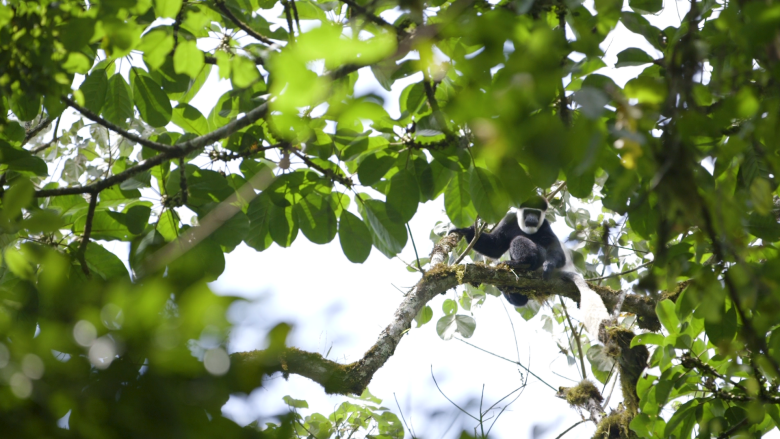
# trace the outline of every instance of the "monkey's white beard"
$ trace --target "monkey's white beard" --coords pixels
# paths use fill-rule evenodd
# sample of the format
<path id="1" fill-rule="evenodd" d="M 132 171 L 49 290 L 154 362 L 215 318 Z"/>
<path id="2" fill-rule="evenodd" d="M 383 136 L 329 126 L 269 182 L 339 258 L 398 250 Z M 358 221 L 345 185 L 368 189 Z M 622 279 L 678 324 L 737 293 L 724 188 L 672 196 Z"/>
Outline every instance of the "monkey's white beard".
<path id="1" fill-rule="evenodd" d="M 530 235 L 537 233 L 540 228 L 544 222 L 545 218 L 545 212 L 541 212 L 539 220 L 539 225 L 535 227 L 530 227 L 526 225 L 523 216 L 523 208 L 519 209 L 516 209 L 517 215 L 518 224 L 521 230 L 525 233 Z"/>
<path id="2" fill-rule="evenodd" d="M 571 272 L 571 278 L 577 287 L 580 293 L 580 308 L 582 316 L 582 320 L 586 330 L 592 337 L 598 337 L 598 332 L 601 321 L 611 318 L 600 296 L 588 286 L 583 277 L 579 273 Z"/>

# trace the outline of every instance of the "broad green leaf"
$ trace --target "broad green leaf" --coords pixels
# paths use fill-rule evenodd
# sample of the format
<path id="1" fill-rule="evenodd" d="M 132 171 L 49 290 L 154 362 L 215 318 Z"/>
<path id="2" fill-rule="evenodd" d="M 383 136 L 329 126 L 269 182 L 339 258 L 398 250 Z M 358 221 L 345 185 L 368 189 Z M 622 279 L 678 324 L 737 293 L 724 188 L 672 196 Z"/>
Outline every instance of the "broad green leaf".
<path id="1" fill-rule="evenodd" d="M 188 85 L 185 91 L 181 92 L 169 92 L 166 90 L 169 98 L 176 101 L 180 104 L 190 102 L 198 93 L 202 88 L 208 78 L 212 68 L 212 64 L 205 64 L 196 78 L 188 81 Z"/>
<path id="2" fill-rule="evenodd" d="M 395 162 L 396 158 L 384 152 L 380 151 L 368 155 L 362 159 L 358 168 L 358 177 L 362 185 L 367 186 L 373 185 L 377 182 L 391 169 Z"/>
<path id="3" fill-rule="evenodd" d="M 638 48 L 630 47 L 617 54 L 617 62 L 614 66 L 618 68 L 630 66 L 637 66 L 649 63 L 653 63 L 653 58 L 644 51 Z"/>
<path id="4" fill-rule="evenodd" d="M 113 253 L 107 250 L 102 246 L 94 242 L 88 242 L 84 256 L 86 260 L 87 266 L 91 274 L 97 275 L 106 280 L 117 279 L 129 280 L 129 274 L 123 262 Z"/>
<path id="5" fill-rule="evenodd" d="M 172 113 L 171 103 L 168 97 L 162 90 L 160 86 L 144 71 L 135 67 L 131 69 L 130 75 L 133 88 L 133 95 L 136 107 L 143 120 L 153 127 L 163 127 L 171 121 Z"/>
<path id="6" fill-rule="evenodd" d="M 443 311 L 445 315 L 452 315 L 458 312 L 458 306 L 457 302 L 451 299 L 446 299 L 442 304 L 442 311 Z"/>
<path id="7" fill-rule="evenodd" d="M 127 128 L 129 119 L 133 118 L 133 108 L 132 93 L 130 87 L 121 75 L 115 73 L 108 81 L 108 85 L 106 93 L 105 102 L 102 109 L 102 113 L 105 119 L 123 128 Z"/>
<path id="8" fill-rule="evenodd" d="M 318 244 L 326 244 L 333 240 L 337 232 L 337 220 L 335 214 L 332 210 L 329 197 L 324 197 L 317 194 L 311 194 L 293 206 L 294 210 L 297 215 L 300 228 L 304 235 L 312 242 Z"/>
<path id="9" fill-rule="evenodd" d="M 204 65 L 204 54 L 197 47 L 195 41 L 186 40 L 180 39 L 178 46 L 175 50 L 173 60 L 175 73 L 182 73 L 187 75 L 191 78 L 196 78 L 199 74 Z"/>
<path id="10" fill-rule="evenodd" d="M 469 174 L 464 172 L 456 172 L 453 175 L 449 185 L 445 186 L 444 197 L 445 210 L 448 216 L 454 225 L 461 228 L 473 225 L 477 217 L 477 213 L 471 201 L 471 195 L 469 191 Z"/>
<path id="11" fill-rule="evenodd" d="M 476 326 L 476 322 L 472 317 L 464 315 L 458 315 L 452 314 L 450 315 L 446 315 L 437 321 L 437 334 L 444 340 L 450 340 L 457 333 L 465 338 L 469 338 L 472 336 Z"/>
<path id="12" fill-rule="evenodd" d="M 23 121 L 32 121 L 41 111 L 41 97 L 24 93 L 14 93 L 9 101 L 11 110 L 18 120 Z"/>
<path id="13" fill-rule="evenodd" d="M 85 107 L 95 113 L 100 114 L 105 103 L 108 87 L 108 79 L 104 69 L 94 69 L 85 79 L 79 89 L 83 93 L 85 101 Z"/>
<path id="14" fill-rule="evenodd" d="M 179 221 L 177 216 L 171 209 L 166 209 L 159 217 L 156 227 L 157 232 L 168 242 L 174 241 L 179 235 Z"/>
<path id="15" fill-rule="evenodd" d="M 189 133 L 195 134 L 199 136 L 209 133 L 209 127 L 207 122 L 203 115 L 195 108 L 185 103 L 181 103 L 172 110 L 172 122 Z"/>
<path id="16" fill-rule="evenodd" d="M 393 257 L 402 251 L 407 241 L 407 232 L 404 225 L 393 220 L 388 213 L 386 204 L 377 200 L 367 200 L 363 202 L 361 212 L 372 234 L 372 238 L 374 246 L 389 258 Z"/>
<path id="17" fill-rule="evenodd" d="M 188 285 L 198 281 L 210 282 L 216 280 L 224 270 L 225 266 L 224 254 L 218 244 L 209 239 L 205 239 L 181 255 L 168 265 L 168 270 L 167 274 L 171 281 L 178 285 Z"/>
<path id="18" fill-rule="evenodd" d="M 656 305 L 656 313 L 658 316 L 659 320 L 666 330 L 672 335 L 678 333 L 680 324 L 675 312 L 675 306 L 673 302 L 667 299 L 660 302 Z"/>
<path id="19" fill-rule="evenodd" d="M 495 176 L 487 170 L 482 168 L 473 168 L 469 173 L 469 193 L 471 196 L 471 200 L 480 216 L 486 221 L 490 223 L 498 223 L 506 214 L 508 209 L 508 205 L 505 195 L 504 188 Z"/>
<path id="20" fill-rule="evenodd" d="M 717 346 L 729 342 L 734 339 L 738 328 L 737 316 L 735 308 L 731 306 L 728 311 L 724 311 L 722 315 L 721 321 L 713 321 L 709 319 L 706 319 L 704 324 L 706 333 L 712 344 Z"/>
<path id="21" fill-rule="evenodd" d="M 127 210 L 126 221 L 128 231 L 133 234 L 141 234 L 147 226 L 151 212 L 150 207 L 142 205 L 136 205 Z"/>
<path id="22" fill-rule="evenodd" d="M 626 97 L 637 99 L 639 103 L 654 104 L 661 104 L 666 100 L 667 87 L 663 80 L 647 77 L 640 76 L 629 81 L 626 85 L 624 89 Z"/>
<path id="23" fill-rule="evenodd" d="M 173 36 L 167 31 L 163 29 L 153 29 L 145 34 L 142 38 L 137 50 L 143 51 L 143 57 L 144 61 L 151 70 L 158 70 L 166 61 L 174 47 L 175 42 Z"/>
<path id="24" fill-rule="evenodd" d="M 295 399 L 288 395 L 283 397 L 284 402 L 289 406 L 295 408 L 309 408 L 308 404 L 305 400 L 301 400 Z"/>
<path id="25" fill-rule="evenodd" d="M 48 168 L 45 162 L 40 158 L 31 154 L 26 150 L 14 148 L 4 141 L 0 140 L 0 170 L 4 167 L 7 169 L 22 172 L 28 172 L 34 175 L 40 176 L 44 176 L 48 175 Z"/>
<path id="26" fill-rule="evenodd" d="M 270 234 L 274 241 L 281 247 L 289 247 L 297 236 L 299 228 L 298 215 L 295 214 L 292 206 L 284 207 L 279 207 L 273 204 L 270 209 L 270 217 L 269 226 Z"/>
<path id="27" fill-rule="evenodd" d="M 272 244 L 273 240 L 270 234 L 270 212 L 273 206 L 265 191 L 252 200 L 247 209 L 247 216 L 249 220 L 249 229 L 246 236 L 245 241 L 248 245 L 258 251 L 262 251 L 268 248 Z"/>
<path id="28" fill-rule="evenodd" d="M 397 215 L 397 221 L 401 223 L 406 223 L 413 217 L 417 209 L 420 200 L 419 195 L 419 189 L 414 176 L 407 169 L 403 169 L 392 176 L 390 180 L 390 187 L 387 196 L 388 214 L 392 217 Z"/>
<path id="29" fill-rule="evenodd" d="M 652 333 L 642 333 L 644 334 L 639 334 L 632 339 L 631 343 L 631 347 L 642 345 L 656 345 L 661 346 L 663 343 L 665 338 L 662 334 Z"/>
<path id="30" fill-rule="evenodd" d="M 105 210 L 97 210 L 94 215 L 92 223 L 91 238 L 95 240 L 120 240 L 127 241 L 131 240 L 131 235 L 126 226 L 125 214 L 117 212 Z M 83 235 L 86 222 L 86 211 L 84 215 L 77 219 L 74 224 L 73 228 L 74 234 Z"/>
<path id="31" fill-rule="evenodd" d="M 365 224 L 357 217 L 348 211 L 344 209 L 341 213 L 338 232 L 340 244 L 345 255 L 351 262 L 358 263 L 364 262 L 368 257 L 370 253 L 372 244 L 372 239 L 371 234 Z"/>
<path id="32" fill-rule="evenodd" d="M 418 328 L 427 323 L 432 319 L 433 312 L 430 306 L 427 305 L 420 310 L 415 317 L 415 320 L 417 324 L 416 328 Z"/>
<path id="33" fill-rule="evenodd" d="M 642 14 L 654 14 L 660 11 L 663 7 L 663 0 L 629 0 L 629 7 L 635 11 Z"/>
<path id="34" fill-rule="evenodd" d="M 515 307 L 515 309 L 521 316 L 524 320 L 528 321 L 537 315 L 541 308 L 541 304 L 536 300 L 530 299 L 524 306 L 520 307 Z"/>
<path id="35" fill-rule="evenodd" d="M 155 0 L 155 11 L 157 16 L 163 18 L 175 18 L 179 12 L 182 6 L 182 0 Z"/>

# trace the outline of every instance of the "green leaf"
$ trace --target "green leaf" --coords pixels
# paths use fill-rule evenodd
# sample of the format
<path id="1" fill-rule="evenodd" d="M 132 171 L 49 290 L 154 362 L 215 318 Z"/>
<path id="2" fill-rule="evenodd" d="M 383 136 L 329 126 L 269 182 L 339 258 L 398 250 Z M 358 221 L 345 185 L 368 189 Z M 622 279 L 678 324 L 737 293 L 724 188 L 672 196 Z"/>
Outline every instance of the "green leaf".
<path id="1" fill-rule="evenodd" d="M 172 115 L 172 110 L 170 101 L 168 97 L 162 90 L 160 86 L 144 71 L 135 67 L 131 69 L 130 75 L 133 88 L 133 97 L 137 108 L 143 120 L 153 127 L 163 127 L 171 121 Z"/>
<path id="2" fill-rule="evenodd" d="M 22 279 L 33 281 L 35 280 L 35 271 L 33 267 L 22 252 L 15 247 L 9 246 L 4 250 L 4 261 L 6 266 L 13 274 Z"/>
<path id="3" fill-rule="evenodd" d="M 528 321 L 538 314 L 539 310 L 541 309 L 541 305 L 538 301 L 531 299 L 523 306 L 519 307 L 515 307 L 515 309 L 521 316 L 524 320 Z"/>
<path id="4" fill-rule="evenodd" d="M 504 195 L 505 191 L 499 180 L 491 173 L 487 170 L 482 168 L 473 168 L 469 173 L 469 191 L 472 202 L 478 214 L 486 221 L 490 223 L 497 223 L 506 215 L 508 208 L 508 202 Z"/>
<path id="5" fill-rule="evenodd" d="M 453 315 L 447 315 L 439 319 L 437 323 L 437 334 L 444 340 L 449 340 L 457 333 L 458 333 L 465 338 L 469 338 L 472 336 L 476 326 L 476 321 L 471 316 L 461 315 Z"/>
<path id="6" fill-rule="evenodd" d="M 272 244 L 273 240 L 270 234 L 270 212 L 273 206 L 267 194 L 264 192 L 252 200 L 247 209 L 247 216 L 249 220 L 249 228 L 245 242 L 251 247 L 258 251 L 262 251 L 268 248 Z"/>
<path id="7" fill-rule="evenodd" d="M 172 210 L 168 209 L 161 214 L 158 220 L 156 227 L 157 232 L 168 242 L 171 242 L 178 238 L 179 234 L 179 221 L 176 215 Z"/>
<path id="8" fill-rule="evenodd" d="M 388 214 L 386 204 L 377 200 L 366 200 L 362 205 L 361 212 L 372 233 L 373 245 L 390 259 L 402 251 L 407 241 L 407 233 L 404 225 L 393 220 Z"/>
<path id="9" fill-rule="evenodd" d="M 126 223 L 128 231 L 133 234 L 141 234 L 147 226 L 151 212 L 150 207 L 142 205 L 136 205 L 127 210 L 126 214 Z"/>
<path id="10" fill-rule="evenodd" d="M 181 103 L 172 110 L 172 122 L 189 133 L 195 134 L 199 136 L 209 133 L 209 126 L 204 116 L 195 108 L 185 103 Z"/>
<path id="11" fill-rule="evenodd" d="M 95 242 L 89 242 L 86 247 L 85 256 L 86 262 L 91 274 L 95 274 L 106 280 L 117 279 L 129 280 L 129 273 L 123 262 L 114 254 Z"/>
<path id="12" fill-rule="evenodd" d="M 654 104 L 660 104 L 664 102 L 666 98 L 667 89 L 666 85 L 662 79 L 640 76 L 629 81 L 624 88 L 625 97 L 637 99 L 639 103 Z"/>
<path id="13" fill-rule="evenodd" d="M 665 337 L 661 334 L 653 333 L 644 333 L 636 336 L 632 339 L 630 347 L 641 345 L 656 345 L 660 346 L 663 345 Z"/>
<path id="14" fill-rule="evenodd" d="M 304 400 L 300 400 L 296 399 L 293 398 L 288 395 L 287 395 L 283 397 L 284 402 L 289 406 L 295 408 L 309 408 L 309 407 L 308 403 Z"/>
<path id="15" fill-rule="evenodd" d="M 458 306 L 457 302 L 451 299 L 446 299 L 443 303 L 442 305 L 442 309 L 445 315 L 452 315 L 458 312 Z"/>
<path id="16" fill-rule="evenodd" d="M 130 87 L 121 75 L 115 74 L 108 81 L 108 85 L 102 113 L 105 119 L 123 128 L 127 128 L 128 124 L 127 120 L 133 118 L 133 108 L 132 93 Z"/>
<path id="17" fill-rule="evenodd" d="M 224 254 L 218 244 L 208 238 L 199 242 L 197 245 L 185 252 L 168 265 L 168 277 L 174 285 L 185 286 L 198 281 L 210 282 L 216 280 L 224 270 L 225 266 Z"/>
<path id="18" fill-rule="evenodd" d="M 6 169 L 24 172 L 28 172 L 38 176 L 48 176 L 48 167 L 45 161 L 38 157 L 33 155 L 26 150 L 14 148 L 4 141 L 0 140 L 0 168 L 6 167 Z"/>
<path id="19" fill-rule="evenodd" d="M 477 217 L 477 213 L 471 200 L 471 195 L 469 191 L 469 174 L 464 172 L 455 172 L 452 177 L 450 184 L 445 187 L 444 196 L 445 211 L 452 222 L 454 226 L 461 228 L 473 225 Z"/>
<path id="20" fill-rule="evenodd" d="M 667 299 L 658 303 L 656 307 L 656 313 L 658 316 L 659 320 L 666 330 L 672 335 L 677 334 L 679 330 L 680 323 L 675 312 L 675 306 L 673 302 Z"/>
<path id="21" fill-rule="evenodd" d="M 663 0 L 629 0 L 629 7 L 635 11 L 642 14 L 654 14 L 660 11 L 663 7 Z"/>
<path id="22" fill-rule="evenodd" d="M 179 42 L 174 54 L 173 60 L 175 73 L 182 73 L 187 75 L 191 78 L 196 78 L 199 74 L 204 65 L 204 54 L 198 49 L 195 41 L 183 40 L 180 37 Z"/>
<path id="23" fill-rule="evenodd" d="M 664 437 L 671 437 L 686 438 L 691 437 L 692 430 L 697 421 L 696 416 L 696 408 L 700 405 L 698 401 L 694 399 L 687 402 L 682 405 L 677 409 L 669 420 L 664 431 Z"/>
<path id="24" fill-rule="evenodd" d="M 10 100 L 10 105 L 12 113 L 21 121 L 32 121 L 41 112 L 41 97 L 39 96 L 22 93 L 16 93 L 13 94 Z"/>
<path id="25" fill-rule="evenodd" d="M 270 234 L 274 241 L 280 246 L 285 248 L 290 246 L 297 236 L 299 228 L 298 217 L 295 213 L 292 206 L 284 207 L 280 207 L 272 205 L 270 211 L 270 219 L 269 226 Z"/>
<path id="26" fill-rule="evenodd" d="M 333 240 L 337 232 L 337 219 L 331 207 L 329 195 L 327 198 L 314 193 L 306 197 L 294 206 L 294 210 L 297 215 L 300 228 L 304 235 L 312 242 L 318 244 L 326 244 Z"/>
<path id="27" fill-rule="evenodd" d="M 163 18 L 176 18 L 181 8 L 182 4 L 182 0 L 155 0 L 155 11 L 157 16 Z"/>
<path id="28" fill-rule="evenodd" d="M 397 221 L 401 223 L 406 223 L 412 218 L 417 210 L 420 199 L 419 188 L 413 174 L 405 169 L 403 169 L 391 177 L 390 181 L 390 185 L 387 196 L 388 213 L 392 216 L 397 216 Z"/>
<path id="29" fill-rule="evenodd" d="M 368 155 L 362 159 L 358 168 L 358 177 L 362 185 L 367 186 L 373 185 L 377 182 L 391 169 L 395 162 L 396 158 L 384 152 L 380 151 Z"/>
<path id="30" fill-rule="evenodd" d="M 172 34 L 165 29 L 158 28 L 148 32 L 143 36 L 137 49 L 143 52 L 143 57 L 144 61 L 150 70 L 156 70 L 163 66 L 168 58 L 170 53 L 174 48 L 175 42 Z"/>
<path id="31" fill-rule="evenodd" d="M 345 255 L 351 262 L 358 263 L 364 262 L 368 257 L 370 253 L 372 245 L 372 239 L 371 234 L 365 224 L 357 217 L 348 211 L 344 210 L 341 213 L 338 232 L 340 244 Z"/>
<path id="32" fill-rule="evenodd" d="M 416 327 L 418 328 L 427 323 L 432 319 L 433 312 L 430 306 L 427 305 L 421 309 L 417 314 L 414 319 L 418 325 Z"/>
<path id="33" fill-rule="evenodd" d="M 653 58 L 641 49 L 631 47 L 633 48 L 628 48 L 618 53 L 617 58 L 616 68 L 631 66 L 637 66 L 654 62 Z"/>
<path id="34" fill-rule="evenodd" d="M 705 331 L 712 344 L 717 346 L 729 342 L 733 340 L 737 332 L 737 328 L 738 324 L 736 311 L 733 306 L 728 309 L 730 310 L 723 312 L 721 321 L 716 321 L 709 319 L 705 319 Z"/>
<path id="35" fill-rule="evenodd" d="M 250 229 L 250 221 L 247 215 L 240 210 L 224 222 L 209 238 L 215 241 L 224 248 L 226 252 L 230 251 L 242 242 L 248 236 Z"/>
<path id="36" fill-rule="evenodd" d="M 83 93 L 85 100 L 84 106 L 88 109 L 97 114 L 100 114 L 105 103 L 108 89 L 108 79 L 104 69 L 95 69 L 88 75 L 86 77 L 79 89 Z"/>

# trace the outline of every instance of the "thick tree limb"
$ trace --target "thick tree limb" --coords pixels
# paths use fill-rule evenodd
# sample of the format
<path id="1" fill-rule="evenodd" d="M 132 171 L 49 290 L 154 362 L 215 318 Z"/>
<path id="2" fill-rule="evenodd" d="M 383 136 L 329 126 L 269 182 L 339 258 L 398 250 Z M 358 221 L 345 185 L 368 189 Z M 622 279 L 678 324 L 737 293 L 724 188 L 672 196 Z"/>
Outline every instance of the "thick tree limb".
<path id="1" fill-rule="evenodd" d="M 402 337 L 411 326 L 413 319 L 428 302 L 441 293 L 465 283 L 512 287 L 522 289 L 524 294 L 540 299 L 555 294 L 579 301 L 579 290 L 572 282 L 558 278 L 546 282 L 536 273 L 516 273 L 503 265 L 496 267 L 483 264 L 447 265 L 441 263 L 455 246 L 460 237 L 456 234 L 449 234 L 439 241 L 432 254 L 432 266 L 415 287 L 404 299 L 398 308 L 391 323 L 381 332 L 377 341 L 358 361 L 344 365 L 324 358 L 318 354 L 305 352 L 292 348 L 273 354 L 262 351 L 236 353 L 232 355 L 233 360 L 243 370 L 254 368 L 262 373 L 280 371 L 305 376 L 322 385 L 328 393 L 351 394 L 360 394 L 370 382 L 373 376 L 393 354 Z M 655 301 L 649 297 L 637 294 L 627 294 L 622 307 L 623 311 L 637 314 L 639 327 L 653 330 L 661 329 L 655 311 Z M 610 312 L 620 299 L 621 292 L 590 283 L 591 287 L 602 299 Z"/>

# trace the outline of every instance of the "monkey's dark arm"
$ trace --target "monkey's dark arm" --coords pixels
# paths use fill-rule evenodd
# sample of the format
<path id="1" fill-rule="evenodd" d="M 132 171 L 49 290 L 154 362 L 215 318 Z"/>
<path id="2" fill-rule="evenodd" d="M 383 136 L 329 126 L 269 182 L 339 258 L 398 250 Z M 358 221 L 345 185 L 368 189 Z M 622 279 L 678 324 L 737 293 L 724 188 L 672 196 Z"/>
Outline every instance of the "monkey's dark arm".
<path id="1" fill-rule="evenodd" d="M 509 248 L 511 241 L 521 233 L 517 222 L 516 215 L 510 214 L 503 218 L 495 228 L 489 233 L 482 233 L 474 246 L 474 250 L 483 255 L 493 258 L 500 258 Z M 467 242 L 471 242 L 475 235 L 475 230 L 473 225 L 472 227 L 451 230 L 451 232 L 457 232 L 466 238 Z"/>
<path id="2" fill-rule="evenodd" d="M 566 264 L 566 256 L 559 240 L 552 230 L 551 227 L 546 220 L 541 229 L 537 233 L 539 236 L 537 243 L 546 249 L 546 258 L 543 264 L 543 275 L 546 279 L 550 278 L 553 271 L 562 267 Z"/>

